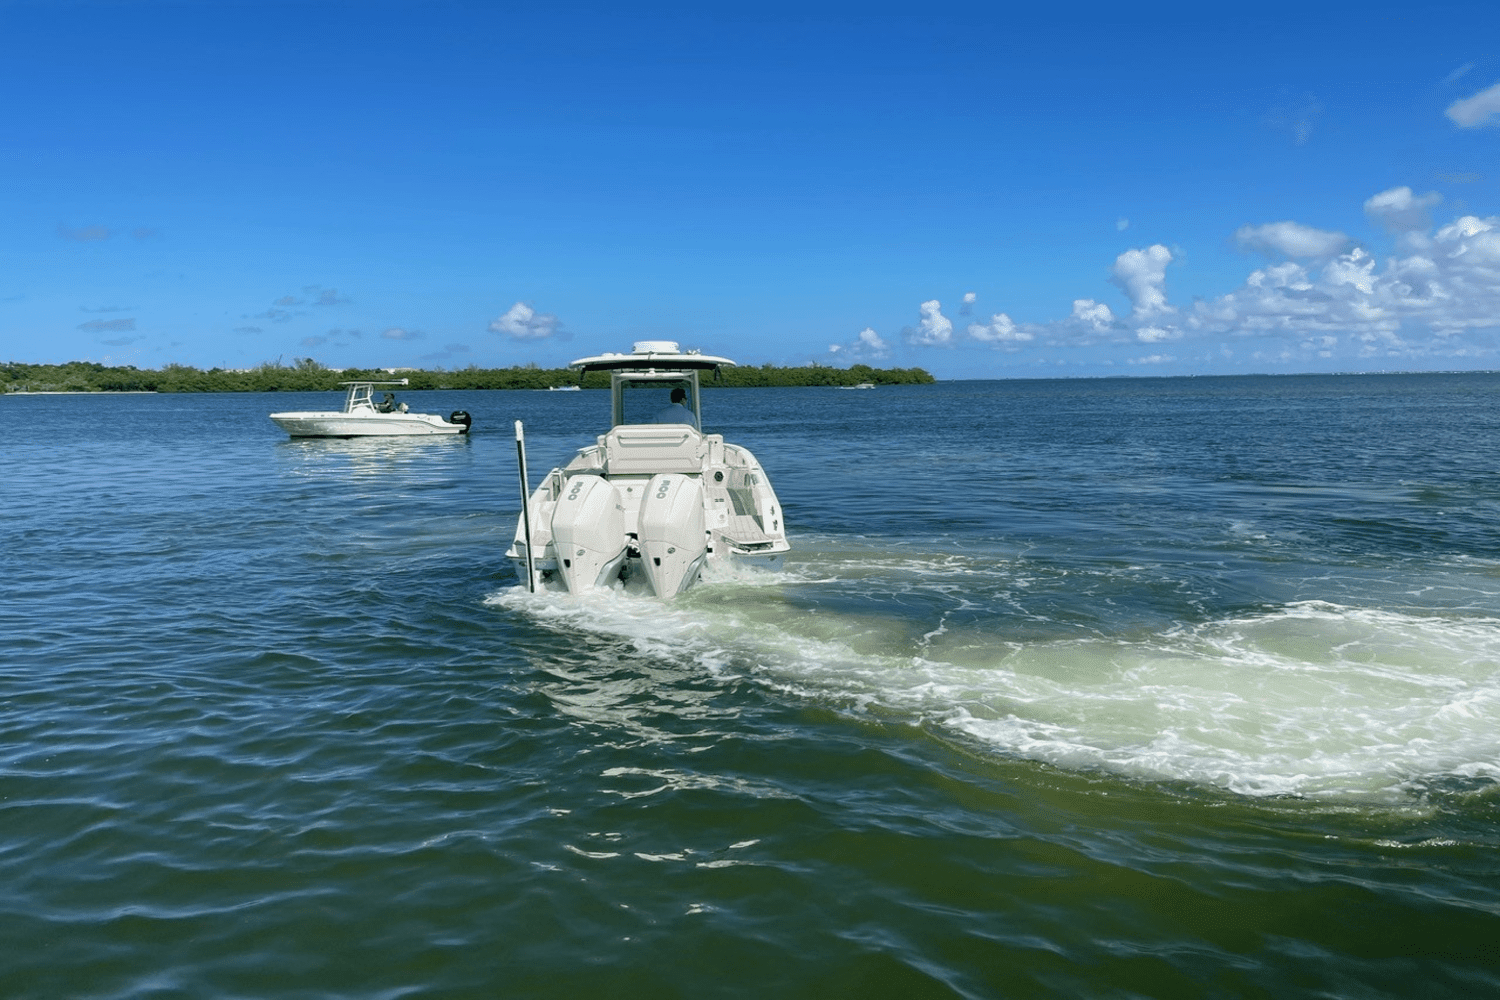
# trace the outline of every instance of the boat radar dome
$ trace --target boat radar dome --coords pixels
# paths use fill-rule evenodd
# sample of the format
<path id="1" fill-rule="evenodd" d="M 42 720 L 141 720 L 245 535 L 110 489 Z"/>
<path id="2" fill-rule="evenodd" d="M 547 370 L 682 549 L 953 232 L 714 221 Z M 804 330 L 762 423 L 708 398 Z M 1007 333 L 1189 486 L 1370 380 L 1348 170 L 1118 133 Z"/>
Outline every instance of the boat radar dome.
<path id="1" fill-rule="evenodd" d="M 633 344 L 633 354 L 676 354 L 680 353 L 678 342 L 668 341 L 638 341 Z"/>

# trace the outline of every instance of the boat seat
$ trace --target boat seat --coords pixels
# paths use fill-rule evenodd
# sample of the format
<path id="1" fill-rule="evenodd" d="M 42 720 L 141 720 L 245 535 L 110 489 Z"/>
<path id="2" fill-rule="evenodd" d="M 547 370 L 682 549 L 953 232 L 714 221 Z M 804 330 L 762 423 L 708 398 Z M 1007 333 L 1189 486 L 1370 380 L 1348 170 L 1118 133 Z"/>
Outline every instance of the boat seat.
<path id="1" fill-rule="evenodd" d="M 610 430 L 602 440 L 605 452 L 605 467 L 608 475 L 653 475 L 659 473 L 701 473 L 706 452 L 706 444 L 702 435 L 693 427 L 683 424 L 662 424 L 658 425 L 619 425 Z"/>

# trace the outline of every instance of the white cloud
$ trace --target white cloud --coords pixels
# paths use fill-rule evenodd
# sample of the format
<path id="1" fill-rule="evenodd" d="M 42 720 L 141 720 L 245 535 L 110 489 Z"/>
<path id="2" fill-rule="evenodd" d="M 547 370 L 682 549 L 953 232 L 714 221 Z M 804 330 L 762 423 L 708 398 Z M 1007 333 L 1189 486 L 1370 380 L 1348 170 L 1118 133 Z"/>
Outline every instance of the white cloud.
<path id="1" fill-rule="evenodd" d="M 1316 272 L 1293 262 L 1252 272 L 1240 289 L 1208 302 L 1200 302 L 1189 324 L 1201 332 L 1319 334 L 1349 333 L 1361 345 L 1361 356 L 1388 355 L 1408 356 L 1450 348 L 1442 342 L 1468 330 L 1500 329 L 1500 217 L 1482 218 L 1466 215 L 1423 239 L 1424 251 L 1380 262 L 1358 247 L 1336 257 Z M 1418 343 L 1413 336 L 1424 327 L 1436 339 Z M 1321 351 L 1334 345 L 1319 343 Z"/>
<path id="2" fill-rule="evenodd" d="M 492 332 L 502 333 L 519 340 L 544 339 L 553 336 L 561 325 L 556 316 L 549 314 L 538 314 L 531 306 L 517 301 L 506 313 L 492 321 L 487 328 Z"/>
<path id="3" fill-rule="evenodd" d="M 1004 312 L 993 315 L 989 324 L 971 324 L 966 331 L 969 337 L 980 342 L 999 345 L 1006 344 L 1024 343 L 1034 339 L 1034 334 L 1018 326 Z"/>
<path id="4" fill-rule="evenodd" d="M 1181 329 L 1152 326 L 1137 328 L 1136 335 L 1137 340 L 1144 343 L 1155 343 L 1179 339 L 1183 336 Z"/>
<path id="5" fill-rule="evenodd" d="M 953 322 L 941 314 L 941 301 L 934 299 L 920 304 L 921 319 L 916 329 L 908 328 L 903 333 L 909 343 L 919 346 L 947 346 L 953 343 Z"/>
<path id="6" fill-rule="evenodd" d="M 968 292 L 963 295 L 962 301 L 964 305 L 973 305 L 977 300 L 977 294 L 973 292 Z"/>
<path id="7" fill-rule="evenodd" d="M 1116 321 L 1112 311 L 1107 304 L 1099 303 L 1091 299 L 1079 299 L 1074 301 L 1070 319 L 1096 333 L 1104 333 L 1112 328 Z"/>
<path id="8" fill-rule="evenodd" d="M 1379 224 L 1389 232 L 1396 234 L 1427 230 L 1431 226 L 1429 209 L 1441 203 L 1443 199 L 1441 194 L 1434 192 L 1415 197 L 1410 187 L 1401 186 L 1378 193 L 1365 201 L 1364 208 L 1367 217 Z"/>
<path id="9" fill-rule="evenodd" d="M 1234 233 L 1236 241 L 1242 248 L 1273 253 L 1296 258 L 1313 258 L 1330 256 L 1344 249 L 1350 240 L 1343 232 L 1321 230 L 1291 221 L 1281 221 L 1257 226 L 1244 225 Z"/>
<path id="10" fill-rule="evenodd" d="M 1111 270 L 1111 280 L 1121 288 L 1133 303 L 1133 317 L 1146 318 L 1174 310 L 1167 303 L 1165 288 L 1165 269 L 1173 258 L 1171 252 L 1164 246 L 1157 244 L 1143 250 L 1129 250 L 1119 256 Z"/>
<path id="11" fill-rule="evenodd" d="M 1489 123 L 1490 119 L 1500 115 L 1500 82 L 1469 97 L 1455 102 L 1446 109 L 1445 114 L 1460 127 L 1467 128 L 1477 127 Z"/>
<path id="12" fill-rule="evenodd" d="M 1051 321 L 1018 323 L 1003 311 L 965 328 L 963 341 L 1011 352 L 1090 349 L 1095 364 L 1157 364 L 1189 358 L 1231 358 L 1291 365 L 1324 359 L 1377 359 L 1380 365 L 1500 357 L 1500 216 L 1463 215 L 1434 230 L 1426 220 L 1441 198 L 1436 194 L 1417 195 L 1407 188 L 1391 188 L 1367 199 L 1365 212 L 1394 232 L 1393 251 L 1380 256 L 1363 247 L 1349 247 L 1344 236 L 1288 222 L 1239 230 L 1241 245 L 1260 245 L 1300 256 L 1253 269 L 1233 291 L 1197 299 L 1190 307 L 1173 308 L 1166 297 L 1165 276 L 1175 254 L 1160 244 L 1126 251 L 1114 261 L 1109 278 L 1131 299 L 1129 314 L 1120 314 L 1093 298 L 1076 298 L 1068 315 Z M 954 346 L 953 328 L 936 300 L 923 304 L 921 327 L 905 333 L 914 346 Z M 1132 358 L 1131 349 L 1181 343 L 1184 351 Z M 1341 239 L 1344 247 L 1328 252 Z"/>
<path id="13" fill-rule="evenodd" d="M 847 360 L 851 363 L 883 359 L 889 356 L 890 352 L 888 343 L 876 333 L 875 329 L 866 327 L 854 341 L 848 344 L 834 344 L 829 346 L 829 354 L 839 355 L 839 360 Z"/>
<path id="14" fill-rule="evenodd" d="M 424 339 L 426 335 L 418 331 L 413 331 L 402 328 L 389 328 L 382 332 L 381 338 L 402 341 L 410 341 Z"/>

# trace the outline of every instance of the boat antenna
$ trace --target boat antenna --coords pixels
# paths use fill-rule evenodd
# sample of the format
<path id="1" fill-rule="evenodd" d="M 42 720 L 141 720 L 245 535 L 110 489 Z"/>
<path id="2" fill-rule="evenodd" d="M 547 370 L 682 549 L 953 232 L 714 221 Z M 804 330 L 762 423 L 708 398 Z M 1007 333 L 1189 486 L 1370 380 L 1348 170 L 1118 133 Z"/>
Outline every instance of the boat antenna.
<path id="1" fill-rule="evenodd" d="M 523 425 L 521 420 L 516 420 L 515 425 L 521 498 L 522 521 L 525 538 L 527 592 L 535 592 L 535 585 L 532 546 L 532 535 L 529 516 L 529 483 L 526 462 Z"/>

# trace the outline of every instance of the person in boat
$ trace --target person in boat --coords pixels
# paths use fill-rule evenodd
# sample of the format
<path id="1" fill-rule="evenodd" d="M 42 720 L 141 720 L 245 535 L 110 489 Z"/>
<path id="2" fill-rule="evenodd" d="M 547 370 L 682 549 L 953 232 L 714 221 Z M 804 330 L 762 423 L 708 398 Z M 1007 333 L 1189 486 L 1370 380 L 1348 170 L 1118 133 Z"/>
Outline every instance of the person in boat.
<path id="1" fill-rule="evenodd" d="M 655 416 L 655 422 L 659 424 L 686 424 L 699 430 L 698 423 L 693 413 L 685 404 L 687 394 L 683 387 L 679 386 L 671 390 L 669 405 L 661 409 Z"/>
<path id="2" fill-rule="evenodd" d="M 393 412 L 396 408 L 395 398 L 392 392 L 384 392 L 382 401 L 376 407 L 378 412 L 385 413 Z"/>

